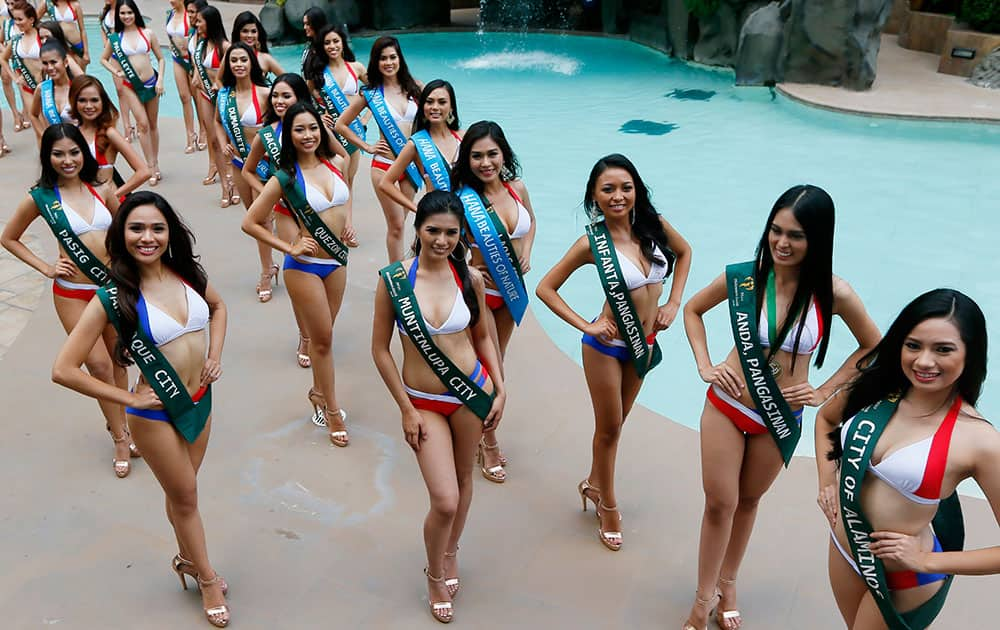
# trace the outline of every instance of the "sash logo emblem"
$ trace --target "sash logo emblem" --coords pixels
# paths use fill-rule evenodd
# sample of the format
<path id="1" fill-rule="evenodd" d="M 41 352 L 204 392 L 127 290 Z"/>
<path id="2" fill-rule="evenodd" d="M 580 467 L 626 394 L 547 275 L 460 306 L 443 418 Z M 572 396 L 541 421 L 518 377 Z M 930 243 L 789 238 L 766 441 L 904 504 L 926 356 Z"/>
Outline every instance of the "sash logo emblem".
<path id="1" fill-rule="evenodd" d="M 753 276 L 748 276 L 738 284 L 743 289 L 749 291 L 753 291 L 755 284 Z"/>

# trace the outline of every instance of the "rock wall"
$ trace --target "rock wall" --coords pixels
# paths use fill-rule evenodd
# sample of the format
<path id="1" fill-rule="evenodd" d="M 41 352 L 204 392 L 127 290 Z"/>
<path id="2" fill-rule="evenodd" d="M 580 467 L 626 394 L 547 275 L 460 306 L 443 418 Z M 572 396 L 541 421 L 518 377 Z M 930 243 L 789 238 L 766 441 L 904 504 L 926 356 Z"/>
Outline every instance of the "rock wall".
<path id="1" fill-rule="evenodd" d="M 351 31 L 361 29 L 383 30 L 435 26 L 446 26 L 450 24 L 450 0 L 285 0 L 283 6 L 278 6 L 274 0 L 268 0 L 258 13 L 271 42 L 286 43 L 303 41 L 302 15 L 313 6 L 323 8 L 330 23 L 346 24 Z"/>

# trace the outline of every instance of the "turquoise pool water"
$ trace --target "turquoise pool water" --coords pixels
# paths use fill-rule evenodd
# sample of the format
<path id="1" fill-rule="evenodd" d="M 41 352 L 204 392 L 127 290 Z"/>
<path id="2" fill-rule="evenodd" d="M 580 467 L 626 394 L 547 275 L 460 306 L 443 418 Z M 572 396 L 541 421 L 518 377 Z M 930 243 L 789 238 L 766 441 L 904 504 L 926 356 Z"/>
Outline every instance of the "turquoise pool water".
<path id="1" fill-rule="evenodd" d="M 902 121 L 836 114 L 803 106 L 761 88 L 734 88 L 731 73 L 687 66 L 648 48 L 620 40 L 581 36 L 450 33 L 400 35 L 410 70 L 421 82 L 443 77 L 454 83 L 462 125 L 486 118 L 500 121 L 521 161 L 539 223 L 529 282 L 532 286 L 583 231 L 582 196 L 590 168 L 599 157 L 615 151 L 630 156 L 651 188 L 655 205 L 694 246 L 694 260 L 686 297 L 708 283 L 729 262 L 751 258 L 771 204 L 790 185 L 809 182 L 828 189 L 838 208 L 834 270 L 852 284 L 883 331 L 903 304 L 921 292 L 940 286 L 956 287 L 972 295 L 985 310 L 993 339 L 1000 339 L 1000 284 L 993 277 L 1000 220 L 995 215 L 1000 192 L 996 168 L 1000 161 L 1000 126 Z M 679 322 L 659 337 L 666 361 L 648 377 L 639 401 L 661 414 L 696 429 L 705 392 Z M 598 313 L 603 298 L 595 271 L 586 268 L 571 278 L 564 291 L 569 302 L 585 317 Z M 557 346 L 579 362 L 579 334 L 539 306 L 533 311 Z M 834 327 L 827 366 L 813 374 L 814 385 L 832 373 L 856 345 L 839 319 Z M 720 361 L 732 345 L 724 306 L 706 316 L 713 360 Z M 987 384 L 980 408 L 989 418 L 1000 419 L 1000 382 L 994 375 Z M 279 48 L 274 53 L 287 69 L 298 68 L 301 48 Z M 161 111 L 164 116 L 180 116 L 171 78 Z M 371 39 L 353 41 L 358 58 L 366 61 Z M 812 454 L 812 439 L 801 440 L 800 453 Z M 806 413 L 805 435 L 811 435 L 813 413 Z M 529 351 L 514 341 L 513 352 L 524 358 Z M 994 343 L 992 365 L 1000 360 Z"/>

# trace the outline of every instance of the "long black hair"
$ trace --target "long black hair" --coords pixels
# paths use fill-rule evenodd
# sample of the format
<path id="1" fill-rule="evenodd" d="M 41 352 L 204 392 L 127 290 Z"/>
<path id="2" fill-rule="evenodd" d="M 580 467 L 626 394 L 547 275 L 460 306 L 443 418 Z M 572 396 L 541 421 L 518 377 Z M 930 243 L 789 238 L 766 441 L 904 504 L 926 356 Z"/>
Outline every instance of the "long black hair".
<path id="1" fill-rule="evenodd" d="M 598 160 L 592 169 L 586 187 L 583 204 L 590 222 L 597 221 L 602 217 L 602 213 L 595 200 L 594 194 L 599 176 L 609 169 L 614 168 L 625 170 L 632 179 L 635 192 L 635 203 L 632 211 L 631 232 L 638 241 L 641 253 L 648 261 L 667 265 L 666 276 L 672 273 L 676 255 L 669 245 L 666 232 L 660 220 L 660 216 L 651 202 L 649 190 L 634 164 L 622 154 L 610 154 Z M 659 248 L 663 258 L 655 256 L 654 245 Z"/>
<path id="2" fill-rule="evenodd" d="M 250 69 L 249 78 L 252 84 L 263 87 L 268 87 L 267 83 L 254 50 L 248 45 L 241 41 L 235 41 L 230 45 L 225 54 L 221 66 L 221 82 L 224 87 L 235 88 L 237 80 L 231 69 L 230 62 L 230 56 L 234 50 L 242 50 L 248 55 L 249 59 Z"/>
<path id="3" fill-rule="evenodd" d="M 324 27 L 328 24 L 327 16 L 324 10 L 317 6 L 313 6 L 306 10 L 303 16 L 307 21 L 315 36 Z"/>
<path id="4" fill-rule="evenodd" d="M 367 71 L 368 85 L 369 89 L 374 89 L 380 87 L 384 84 L 384 78 L 379 67 L 379 61 L 383 50 L 389 46 L 394 47 L 399 58 L 399 68 L 396 75 L 399 84 L 406 95 L 415 101 L 420 97 L 420 90 L 415 80 L 410 73 L 397 38 L 390 36 L 381 36 L 372 45 Z"/>
<path id="5" fill-rule="evenodd" d="M 468 186 L 482 195 L 483 189 L 483 183 L 472 170 L 470 163 L 472 146 L 481 139 L 489 137 L 497 144 L 501 151 L 504 165 L 500 173 L 500 181 L 507 182 L 520 178 L 520 165 L 518 160 L 499 125 L 492 121 L 479 121 L 472 124 L 465 133 L 460 144 L 458 157 L 451 173 L 451 189 L 457 191 L 463 186 Z M 423 113 L 418 111 L 418 116 Z"/>
<path id="6" fill-rule="evenodd" d="M 414 222 L 415 229 L 418 233 L 413 246 L 414 255 L 419 256 L 422 247 L 419 235 L 420 228 L 430 217 L 441 214 L 451 214 L 457 218 L 459 226 L 464 224 L 464 208 L 460 199 L 453 192 L 435 190 L 429 192 L 423 196 L 417 206 Z M 470 312 L 470 326 L 475 326 L 480 314 L 478 301 L 472 281 L 465 255 L 467 251 L 467 245 L 463 236 L 449 255 L 449 259 L 453 266 L 460 280 L 463 299 Z"/>
<path id="7" fill-rule="evenodd" d="M 199 16 L 205 23 L 205 39 L 212 43 L 218 51 L 222 50 L 227 39 L 219 10 L 211 5 L 205 5 L 198 9 Z"/>
<path id="8" fill-rule="evenodd" d="M 63 66 L 69 79 L 72 80 L 73 76 L 71 69 L 66 61 L 68 56 L 67 48 L 59 41 L 53 37 L 53 38 L 46 40 L 42 45 L 39 52 L 39 57 L 49 52 L 56 52 L 60 59 L 64 62 Z"/>
<path id="9" fill-rule="evenodd" d="M 126 248 L 125 235 L 129 214 L 139 206 L 152 205 L 162 213 L 167 225 L 169 237 L 167 250 L 161 256 L 161 262 L 204 298 L 207 285 L 207 276 L 199 261 L 200 257 L 193 253 L 194 236 L 179 216 L 162 196 L 152 191 L 137 191 L 127 196 L 115 215 L 106 237 L 106 247 L 110 260 L 110 277 L 117 287 L 121 332 L 116 342 L 114 359 L 119 365 L 126 366 L 134 362 L 127 350 L 128 344 L 138 327 L 137 303 L 139 298 L 140 278 L 139 265 Z"/>
<path id="10" fill-rule="evenodd" d="M 134 22 L 135 26 L 140 29 L 147 28 L 144 19 L 135 1 L 136 0 L 117 0 L 114 17 L 115 21 L 114 32 L 121 34 L 125 28 L 120 16 L 120 11 L 123 5 L 129 7 L 133 12 L 135 17 Z"/>
<path id="11" fill-rule="evenodd" d="M 71 47 L 59 22 L 52 20 L 49 20 L 38 23 L 37 28 L 39 30 L 43 29 L 48 30 L 51 35 L 51 38 L 44 40 L 46 44 L 49 40 L 53 40 L 61 44 L 68 51 Z"/>
<path id="12" fill-rule="evenodd" d="M 453 87 L 448 81 L 440 79 L 435 79 L 426 84 L 423 89 L 418 100 L 417 107 L 417 113 L 413 125 L 413 133 L 428 128 L 430 124 L 426 121 L 424 110 L 427 100 L 432 92 L 437 89 L 442 88 L 446 89 L 449 96 L 452 113 L 451 120 L 446 121 L 449 129 L 456 131 L 460 128 L 456 97 Z"/>
<path id="13" fill-rule="evenodd" d="M 60 123 L 47 127 L 43 134 L 40 145 L 39 156 L 41 168 L 41 174 L 36 183 L 39 187 L 53 189 L 58 184 L 59 175 L 56 169 L 52 166 L 51 155 L 55 142 L 61 139 L 66 138 L 74 142 L 80 150 L 83 158 L 83 164 L 79 174 L 81 181 L 92 185 L 96 184 L 98 165 L 88 146 L 87 142 L 77 126 L 67 123 Z"/>
<path id="14" fill-rule="evenodd" d="M 331 33 L 335 33 L 340 37 L 342 44 L 342 51 L 341 56 L 345 63 L 356 62 L 356 57 L 349 44 L 347 34 L 342 26 L 335 24 L 329 24 L 322 27 L 317 33 L 310 45 L 309 51 L 303 64 L 303 75 L 307 80 L 312 81 L 317 88 L 325 84 L 325 70 L 329 64 L 329 57 L 325 50 L 325 39 Z"/>
<path id="15" fill-rule="evenodd" d="M 308 113 L 314 118 L 319 127 L 320 141 L 316 149 L 316 155 L 321 159 L 332 159 L 336 154 L 333 150 L 331 136 L 314 106 L 308 101 L 300 100 L 288 108 L 282 120 L 281 147 L 280 159 L 281 168 L 291 174 L 295 173 L 295 165 L 298 161 L 297 151 L 293 144 L 292 137 L 292 123 L 297 115 L 303 113 Z"/>
<path id="16" fill-rule="evenodd" d="M 234 43 L 242 41 L 240 35 L 244 27 L 251 24 L 255 25 L 257 29 L 258 50 L 263 53 L 269 53 L 267 37 L 267 33 L 259 19 L 255 14 L 249 11 L 244 11 L 236 16 L 233 25 L 230 41 Z"/>
<path id="17" fill-rule="evenodd" d="M 799 279 L 797 288 L 778 334 L 778 338 L 785 338 L 798 318 L 803 323 L 808 315 L 808 304 L 814 297 L 817 303 L 821 320 L 824 324 L 822 338 L 816 355 L 815 366 L 822 367 L 829 343 L 833 303 L 833 277 L 832 266 L 835 217 L 834 202 L 827 192 L 814 185 L 797 185 L 789 189 L 779 197 L 773 206 L 767 220 L 756 250 L 755 281 L 758 314 L 763 307 L 765 288 L 774 263 L 769 244 L 769 236 L 775 216 L 783 209 L 789 209 L 806 234 L 806 255 L 799 267 Z M 794 339 L 790 371 L 794 371 L 801 335 L 805 326 L 800 325 Z M 780 348 L 773 340 L 768 355 L 769 360 Z"/>
<path id="18" fill-rule="evenodd" d="M 905 395 L 912 386 L 904 374 L 901 363 L 901 355 L 904 343 L 915 327 L 926 320 L 940 318 L 954 323 L 965 346 L 965 363 L 961 374 L 954 385 L 954 390 L 973 407 L 979 399 L 987 373 L 987 360 L 988 346 L 986 322 L 982 310 L 971 298 L 954 289 L 939 288 L 920 295 L 903 308 L 876 346 L 856 363 L 860 373 L 849 386 L 841 422 L 848 420 L 865 407 L 893 395 Z M 832 448 L 827 457 L 832 460 L 839 459 L 843 452 L 840 440 L 841 428 L 829 433 Z"/>
<path id="19" fill-rule="evenodd" d="M 307 85 L 304 80 L 299 74 L 293 73 L 286 73 L 276 77 L 271 86 L 264 115 L 264 123 L 269 125 L 280 119 L 273 108 L 272 101 L 272 97 L 275 87 L 280 83 L 284 83 L 290 87 L 296 98 L 296 102 L 306 102 L 311 103 L 311 96 Z"/>

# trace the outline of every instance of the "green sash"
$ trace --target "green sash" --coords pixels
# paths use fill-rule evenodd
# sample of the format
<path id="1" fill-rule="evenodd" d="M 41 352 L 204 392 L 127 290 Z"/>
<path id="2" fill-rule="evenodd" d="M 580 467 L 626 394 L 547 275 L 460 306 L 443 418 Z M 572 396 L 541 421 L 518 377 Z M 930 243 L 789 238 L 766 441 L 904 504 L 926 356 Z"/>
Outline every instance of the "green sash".
<path id="1" fill-rule="evenodd" d="M 17 52 L 17 43 L 23 35 L 20 35 L 11 42 L 12 50 L 12 55 L 10 61 L 13 70 L 21 75 L 26 86 L 33 92 L 37 88 L 38 82 L 27 67 L 20 55 Z"/>
<path id="2" fill-rule="evenodd" d="M 191 62 L 180 49 L 177 48 L 168 32 L 167 37 L 168 46 L 175 61 L 180 64 L 189 76 L 193 69 Z M 175 13 L 173 9 L 168 9 L 166 23 L 168 26 Z M 187 24 L 186 15 L 183 20 L 183 24 Z M 190 37 L 192 31 L 189 29 L 187 36 Z"/>
<path id="3" fill-rule="evenodd" d="M 269 163 L 268 171 L 269 175 L 277 172 L 280 168 L 280 155 L 281 151 L 280 134 L 281 123 L 279 120 L 277 128 L 272 128 L 269 124 L 262 127 L 258 132 Z"/>
<path id="4" fill-rule="evenodd" d="M 289 207 L 310 234 L 330 257 L 341 265 L 346 265 L 348 261 L 348 253 L 347 246 L 335 235 L 330 230 L 306 200 L 304 189 L 304 182 L 300 181 L 301 173 L 296 165 L 297 176 L 293 178 L 285 170 L 279 170 L 276 175 L 282 186 Z M 332 165 L 326 165 L 333 170 Z"/>
<path id="5" fill-rule="evenodd" d="M 41 216 L 46 222 L 70 259 L 77 267 L 83 273 L 95 284 L 99 286 L 104 285 L 110 278 L 109 271 L 102 261 L 96 257 L 72 230 L 66 217 L 56 190 L 35 186 L 29 192 L 37 207 Z"/>
<path id="6" fill-rule="evenodd" d="M 478 417 L 482 420 L 486 419 L 492 407 L 493 397 L 477 385 L 444 354 L 438 349 L 426 327 L 422 314 L 405 270 L 400 262 L 395 262 L 380 270 L 380 274 L 387 288 L 398 321 L 428 366 L 432 369 L 449 392 L 461 401 Z"/>
<path id="7" fill-rule="evenodd" d="M 124 76 L 124 80 L 131 84 L 133 90 L 138 97 L 141 103 L 145 103 L 157 97 L 155 87 L 147 87 L 139 77 L 138 73 L 132 65 L 128 57 L 124 52 L 121 45 L 121 34 L 116 32 L 111 32 L 108 37 L 113 55 L 123 71 Z"/>
<path id="8" fill-rule="evenodd" d="M 209 98 L 214 101 L 217 93 L 217 91 L 214 86 L 204 67 L 204 54 L 206 50 L 208 41 L 207 39 L 200 39 L 196 46 L 195 54 L 192 59 L 192 63 L 202 85 L 202 89 Z"/>
<path id="9" fill-rule="evenodd" d="M 878 440 L 898 406 L 898 397 L 891 397 L 864 408 L 855 417 L 846 434 L 840 468 L 840 511 L 851 553 L 866 585 L 890 630 L 922 630 L 928 627 L 943 607 L 954 576 L 947 576 L 940 588 L 929 600 L 914 610 L 900 614 L 893 605 L 883 562 L 869 551 L 873 528 L 863 513 L 860 496 L 862 484 Z M 956 492 L 940 502 L 932 525 L 944 551 L 960 551 L 964 545 L 964 522 L 958 494 Z"/>
<path id="10" fill-rule="evenodd" d="M 143 376 L 152 389 L 157 394 L 174 426 L 190 444 L 197 439 L 204 427 L 211 412 L 211 386 L 207 388 L 205 394 L 197 404 L 192 399 L 182 381 L 169 362 L 150 339 L 138 328 L 128 344 L 129 352 Z M 121 338 L 121 330 L 117 297 L 118 289 L 112 282 L 96 291 L 110 322 Z"/>
<path id="11" fill-rule="evenodd" d="M 624 280 L 617 254 L 606 226 L 602 221 L 587 226 L 587 235 L 591 250 L 608 303 L 614 315 L 618 330 L 624 339 L 638 376 L 642 378 L 660 363 L 662 356 L 658 343 L 654 341 L 651 353 L 647 345 L 641 321 Z"/>
<path id="12" fill-rule="evenodd" d="M 790 407 L 781 394 L 761 347 L 757 331 L 758 327 L 754 273 L 755 262 L 743 262 L 726 266 L 727 295 L 734 341 L 748 390 L 757 410 L 780 451 L 786 468 L 790 461 L 801 435 L 801 428 Z"/>

